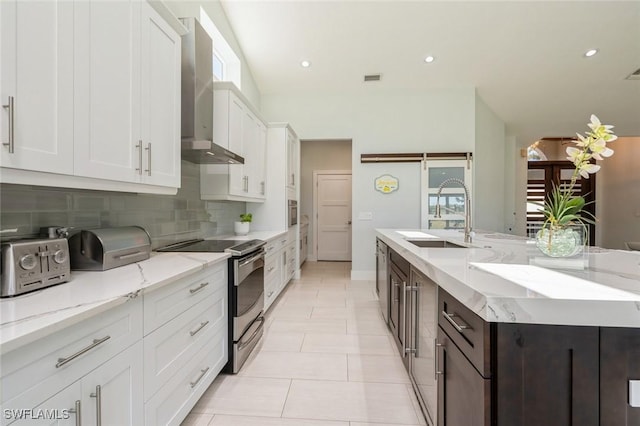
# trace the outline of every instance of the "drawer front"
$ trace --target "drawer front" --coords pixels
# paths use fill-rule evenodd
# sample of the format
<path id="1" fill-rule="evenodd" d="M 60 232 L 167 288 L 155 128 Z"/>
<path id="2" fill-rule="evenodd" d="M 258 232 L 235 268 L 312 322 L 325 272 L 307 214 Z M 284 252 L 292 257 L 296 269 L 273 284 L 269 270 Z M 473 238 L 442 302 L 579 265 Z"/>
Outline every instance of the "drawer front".
<path id="1" fill-rule="evenodd" d="M 211 300 L 212 295 L 220 289 L 227 287 L 227 265 L 226 261 L 215 265 L 205 270 L 154 291 L 144 294 L 144 333 L 147 335 L 170 320 L 176 317 L 194 305 L 204 300 Z"/>
<path id="2" fill-rule="evenodd" d="M 491 376 L 490 365 L 490 338 L 489 323 L 483 320 L 447 292 L 439 288 L 438 293 L 438 323 L 448 336 L 458 347 L 481 374 L 487 378 Z"/>
<path id="3" fill-rule="evenodd" d="M 273 303 L 280 293 L 280 279 L 279 275 L 271 277 L 270 281 L 265 281 L 264 300 L 264 307 L 265 313 L 272 303 Z"/>
<path id="4" fill-rule="evenodd" d="M 278 269 L 279 265 L 279 259 L 276 255 L 265 260 L 264 275 L 264 279 L 265 283 L 271 281 L 274 277 L 278 275 L 279 271 Z"/>
<path id="5" fill-rule="evenodd" d="M 23 408 L 34 407 L 56 392 L 75 381 L 142 338 L 142 298 L 135 298 L 119 306 L 55 333 L 29 345 L 3 355 L 0 361 L 2 377 L 1 383 L 3 404 L 5 408 Z M 9 399 L 11 403 L 5 404 Z"/>
<path id="6" fill-rule="evenodd" d="M 225 329 L 215 334 L 193 357 L 183 363 L 177 372 L 145 405 L 145 424 L 150 426 L 163 425 L 180 425 L 196 403 L 228 361 L 228 341 L 227 330 Z"/>
<path id="7" fill-rule="evenodd" d="M 410 270 L 410 263 L 406 260 L 403 257 L 393 250 L 389 249 L 389 257 L 390 263 L 398 269 L 407 277 L 408 277 Z"/>
<path id="8" fill-rule="evenodd" d="M 212 297 L 213 303 L 209 301 L 204 301 L 198 304 L 144 338 L 144 375 L 145 385 L 144 392 L 146 401 L 173 375 L 184 366 L 186 361 L 190 358 L 199 350 L 217 333 L 228 328 L 227 313 L 227 288 L 217 290 Z"/>
<path id="9" fill-rule="evenodd" d="M 286 244 L 286 234 L 283 236 L 281 236 L 267 242 L 265 246 L 265 258 L 268 259 L 272 256 L 275 256 L 280 249 Z M 284 245 L 283 241 L 284 239 Z"/>

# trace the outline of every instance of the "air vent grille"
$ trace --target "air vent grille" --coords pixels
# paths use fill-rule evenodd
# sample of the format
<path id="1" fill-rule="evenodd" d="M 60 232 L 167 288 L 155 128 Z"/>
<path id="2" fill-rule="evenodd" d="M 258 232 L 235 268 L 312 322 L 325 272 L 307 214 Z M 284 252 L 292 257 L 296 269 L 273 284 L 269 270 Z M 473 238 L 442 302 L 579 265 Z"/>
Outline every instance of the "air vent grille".
<path id="1" fill-rule="evenodd" d="M 364 80 L 365 82 L 376 81 L 380 81 L 381 79 L 381 74 L 369 74 L 371 75 L 366 75 L 364 76 Z"/>
<path id="2" fill-rule="evenodd" d="M 640 80 L 640 68 L 639 68 L 627 77 L 627 79 L 632 80 Z"/>

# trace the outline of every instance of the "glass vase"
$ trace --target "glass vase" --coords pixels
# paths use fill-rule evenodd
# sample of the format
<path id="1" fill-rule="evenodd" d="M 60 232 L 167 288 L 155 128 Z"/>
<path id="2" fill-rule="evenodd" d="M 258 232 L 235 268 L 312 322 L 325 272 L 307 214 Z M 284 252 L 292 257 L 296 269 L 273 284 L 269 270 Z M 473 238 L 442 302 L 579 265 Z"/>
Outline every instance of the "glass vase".
<path id="1" fill-rule="evenodd" d="M 536 233 L 536 247 L 544 254 L 551 257 L 569 257 L 574 256 L 582 252 L 585 242 L 583 226 L 571 226 L 560 228 L 543 228 Z"/>

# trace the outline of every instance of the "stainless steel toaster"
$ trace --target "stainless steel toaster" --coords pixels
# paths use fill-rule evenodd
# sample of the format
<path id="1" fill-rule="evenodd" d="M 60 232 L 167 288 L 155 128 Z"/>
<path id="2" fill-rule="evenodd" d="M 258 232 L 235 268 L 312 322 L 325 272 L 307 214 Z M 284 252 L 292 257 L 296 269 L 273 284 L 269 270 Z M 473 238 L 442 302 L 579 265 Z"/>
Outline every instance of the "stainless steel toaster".
<path id="1" fill-rule="evenodd" d="M 25 239 L 8 242 L 1 244 L 0 297 L 16 296 L 27 292 L 45 288 L 57 284 L 63 283 L 70 280 L 70 265 L 68 244 L 66 238 L 49 238 L 45 239 Z"/>
<path id="2" fill-rule="evenodd" d="M 69 237 L 69 246 L 72 270 L 83 270 L 102 271 L 148 259 L 151 251 L 151 238 L 144 228 L 137 226 L 83 230 Z"/>

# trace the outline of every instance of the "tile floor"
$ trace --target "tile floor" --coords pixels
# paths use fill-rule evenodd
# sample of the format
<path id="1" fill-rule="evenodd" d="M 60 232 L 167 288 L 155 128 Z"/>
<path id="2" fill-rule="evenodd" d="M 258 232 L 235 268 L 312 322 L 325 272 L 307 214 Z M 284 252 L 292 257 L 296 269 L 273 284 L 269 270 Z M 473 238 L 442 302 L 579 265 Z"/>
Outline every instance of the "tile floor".
<path id="1" fill-rule="evenodd" d="M 373 281 L 353 281 L 349 280 L 351 264 L 347 262 L 304 262 L 301 279 L 291 281 L 267 314 L 265 335 L 238 375 L 219 375 L 185 420 L 182 426 L 367 426 L 426 425 L 392 337 L 381 317 Z"/>

